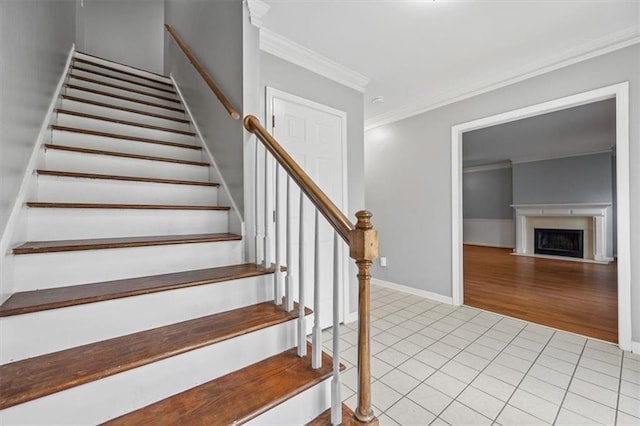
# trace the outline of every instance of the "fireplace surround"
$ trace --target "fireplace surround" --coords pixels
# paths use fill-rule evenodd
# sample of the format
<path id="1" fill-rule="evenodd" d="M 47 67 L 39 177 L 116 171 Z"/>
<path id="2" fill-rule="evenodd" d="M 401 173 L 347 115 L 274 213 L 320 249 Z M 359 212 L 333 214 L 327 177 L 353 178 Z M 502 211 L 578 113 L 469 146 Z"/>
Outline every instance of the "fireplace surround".
<path id="1" fill-rule="evenodd" d="M 607 244 L 608 222 L 607 217 L 611 207 L 611 203 L 599 203 L 595 204 L 525 204 L 511 205 L 515 209 L 516 243 L 514 254 L 528 256 L 557 256 L 558 259 L 587 261 L 607 263 L 614 260 L 607 256 Z M 544 254 L 535 252 L 535 228 L 554 229 L 575 229 L 583 231 L 583 257 L 561 256 L 557 254 Z"/>

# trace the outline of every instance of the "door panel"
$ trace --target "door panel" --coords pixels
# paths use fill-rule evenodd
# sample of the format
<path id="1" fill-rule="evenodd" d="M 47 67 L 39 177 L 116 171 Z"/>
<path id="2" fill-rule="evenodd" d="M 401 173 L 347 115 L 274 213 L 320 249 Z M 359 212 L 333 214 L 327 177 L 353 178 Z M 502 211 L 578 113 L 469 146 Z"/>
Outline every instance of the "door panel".
<path id="1" fill-rule="evenodd" d="M 339 112 L 333 113 L 306 103 L 296 101 L 290 97 L 279 97 L 276 93 L 271 99 L 271 110 L 274 117 L 275 127 L 271 128 L 275 137 L 293 158 L 340 209 L 344 210 L 343 202 L 346 185 L 343 158 L 344 147 L 343 132 L 344 118 Z M 333 229 L 320 214 L 319 238 L 320 242 L 320 283 L 320 322 L 323 329 L 332 325 L 332 286 L 333 274 L 332 265 Z M 304 230 L 306 239 L 305 248 L 305 305 L 310 308 L 314 307 L 313 293 L 314 271 L 314 208 L 305 196 L 304 210 L 305 216 Z M 293 233 L 294 243 L 292 248 L 293 268 L 297 275 L 300 248 L 299 243 L 299 191 L 296 185 L 292 183 L 293 219 Z M 279 192 L 284 203 L 284 197 L 286 193 L 286 180 L 285 175 L 281 170 Z M 283 225 L 280 229 L 283 254 L 285 251 L 285 230 Z M 343 258 L 339 267 L 343 278 L 346 264 Z M 344 277 L 341 284 L 341 299 L 344 294 Z M 341 259 L 347 253 L 341 246 Z M 309 331 L 313 322 L 309 321 L 307 325 Z M 295 291 L 297 301 L 297 285 Z"/>

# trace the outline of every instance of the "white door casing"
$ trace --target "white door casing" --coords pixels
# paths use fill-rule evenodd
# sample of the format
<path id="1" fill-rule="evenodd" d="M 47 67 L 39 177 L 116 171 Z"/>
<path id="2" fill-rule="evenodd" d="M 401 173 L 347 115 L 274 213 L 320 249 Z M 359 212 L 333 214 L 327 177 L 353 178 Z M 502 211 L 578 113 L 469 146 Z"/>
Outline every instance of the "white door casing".
<path id="1" fill-rule="evenodd" d="M 618 310 L 618 345 L 623 350 L 630 351 L 632 347 L 631 302 L 631 251 L 630 228 L 630 186 L 629 161 L 629 82 L 616 84 L 487 117 L 456 125 L 451 128 L 452 192 L 452 295 L 453 305 L 461 305 L 463 301 L 462 204 L 462 133 L 474 130 L 599 101 L 614 98 L 616 102 L 616 183 L 617 216 Z"/>
<path id="2" fill-rule="evenodd" d="M 267 86 L 266 91 L 266 112 L 268 129 L 293 158 L 314 181 L 342 211 L 346 211 L 347 199 L 346 113 L 341 111 Z M 319 236 L 320 240 L 320 322 L 323 329 L 332 325 L 332 266 L 333 229 L 320 214 Z M 305 251 L 305 306 L 313 308 L 314 259 L 314 219 L 315 209 L 307 198 L 305 204 L 305 234 L 306 238 Z M 348 253 L 344 244 L 340 244 L 341 296 L 342 303 L 339 309 L 341 321 L 347 318 L 348 294 Z M 286 265 L 293 268 L 294 275 L 298 272 L 299 236 L 298 227 L 300 191 L 292 181 L 293 223 L 293 265 Z M 280 194 L 283 206 L 285 206 L 286 184 L 285 173 L 280 169 Z M 285 226 L 279 228 L 281 248 L 284 254 L 286 241 Z M 312 321 L 308 321 L 307 326 L 309 332 Z M 295 291 L 297 301 L 297 283 Z"/>

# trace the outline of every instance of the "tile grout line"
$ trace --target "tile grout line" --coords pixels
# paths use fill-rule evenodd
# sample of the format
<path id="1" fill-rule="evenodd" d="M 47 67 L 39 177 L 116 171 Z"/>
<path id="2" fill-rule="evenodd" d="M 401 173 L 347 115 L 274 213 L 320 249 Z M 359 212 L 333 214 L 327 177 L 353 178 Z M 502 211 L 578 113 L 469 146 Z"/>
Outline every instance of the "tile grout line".
<path id="1" fill-rule="evenodd" d="M 425 347 L 422 347 L 422 350 L 411 356 L 406 360 L 401 363 L 402 364 L 406 363 L 408 360 L 413 359 L 418 362 L 422 363 L 431 368 L 433 368 L 433 367 L 424 363 L 417 359 L 415 359 L 415 355 L 422 352 L 423 350 L 427 349 L 434 344 L 441 341 L 444 338 L 453 332 L 467 323 L 472 319 L 475 318 L 481 314 L 481 312 L 478 312 L 478 313 L 450 331 L 438 339 L 434 339 L 433 338 L 434 342 Z M 439 371 L 442 367 L 452 360 L 452 357 L 449 357 L 449 360 L 447 361 L 438 368 L 436 369 L 423 380 L 418 382 L 419 383 L 406 393 L 402 395 L 403 399 L 405 397 L 427 411 L 433 414 L 435 414 L 436 419 L 435 417 L 434 422 L 438 417 L 438 415 L 432 412 L 424 407 L 420 404 L 415 401 L 414 401 L 406 396 L 422 384 L 427 380 L 434 374 Z M 429 327 L 433 324 L 445 318 L 458 311 L 462 307 L 457 307 L 441 317 L 439 319 L 435 320 L 428 324 L 423 328 L 420 330 L 423 330 Z M 434 309 L 439 306 L 441 306 L 442 305 L 437 303 L 431 307 L 427 309 L 420 314 L 417 314 L 407 320 L 411 319 L 421 315 Z M 395 402 L 388 408 L 382 413 L 385 413 L 391 408 L 397 404 L 400 400 L 399 400 Z M 428 336 L 425 336 L 419 333 L 419 331 L 415 331 L 417 332 L 413 332 L 410 336 L 416 334 L 419 334 L 423 336 L 428 338 Z M 408 336 L 393 344 L 396 344 L 407 339 L 409 336 Z M 482 335 L 477 337 L 472 343 L 487 332 L 490 328 L 489 329 L 485 331 Z M 413 305 L 420 303 L 422 302 L 420 301 L 413 303 Z M 460 349 L 456 355 L 462 351 L 462 349 Z M 437 353 L 436 354 L 444 357 L 445 356 Z M 453 318 L 460 320 L 462 320 L 461 319 L 454 317 Z M 392 346 L 388 346 L 388 348 L 392 348 Z M 398 367 L 394 367 L 394 369 L 398 369 Z M 401 326 L 398 323 L 397 326 Z M 468 344 L 465 348 L 469 346 Z M 439 331 L 441 330 L 436 330 Z M 419 346 L 421 345 L 416 345 Z M 445 374 L 447 373 L 442 373 Z M 382 378 L 378 379 L 379 380 Z"/>
<path id="2" fill-rule="evenodd" d="M 620 401 L 621 392 L 622 380 L 624 361 L 625 355 L 623 351 L 620 364 L 620 368 L 618 384 L 618 389 L 617 393 L 618 393 L 616 400 L 616 404 L 614 416 L 614 424 L 617 425 L 618 423 L 618 417 Z"/>
<path id="3" fill-rule="evenodd" d="M 578 368 L 588 342 L 588 339 L 585 339 L 582 349 L 576 363 L 570 379 L 564 392 L 563 397 L 560 403 L 559 408 L 552 424 L 555 425 L 558 419 L 560 411 L 562 410 L 564 402 L 568 393 Z M 568 410 L 573 412 L 572 410 L 566 409 Z"/>
<path id="4" fill-rule="evenodd" d="M 468 347 L 474 343 L 492 329 L 494 326 L 507 318 L 503 317 L 497 321 L 491 325 L 491 326 L 463 348 L 462 349 L 455 347 L 459 351 L 452 357 L 448 357 L 449 359 L 439 367 L 434 369 L 434 371 L 430 374 L 423 380 L 421 381 L 405 395 L 407 395 L 418 387 L 422 384 L 431 387 L 430 385 L 425 383 L 428 379 L 438 372 L 446 365 L 453 360 L 453 358 L 462 352 Z M 428 346 L 423 349 L 427 349 L 434 344 L 439 342 L 446 337 L 456 330 L 457 330 L 465 325 L 475 318 L 481 315 L 483 312 L 481 311 L 474 315 L 470 318 L 465 321 L 461 324 L 445 334 L 445 335 L 436 340 Z M 413 400 L 407 396 L 406 398 L 415 403 L 427 411 L 435 415 L 437 417 L 432 421 L 435 421 L 439 419 L 444 421 L 445 420 L 440 418 L 440 414 L 446 410 L 454 401 L 457 401 L 457 395 L 454 399 L 453 397 L 451 402 L 445 406 L 446 407 L 437 414 L 433 413 L 427 409 L 419 403 Z M 431 325 L 449 316 L 458 311 L 464 307 L 459 307 L 453 310 L 449 313 L 438 319 L 434 321 L 430 324 L 423 328 L 427 328 Z M 478 412 L 472 408 L 465 406 L 466 407 L 484 417 L 487 418 L 484 414 Z M 496 354 L 490 361 L 491 363 L 504 349 L 504 348 Z M 415 359 L 415 354 L 408 359 L 414 359 L 418 362 L 422 363 L 419 359 Z M 463 390 L 458 393 L 459 396 L 470 384 L 470 383 L 465 386 Z M 449 377 L 451 377 L 456 380 L 456 378 L 451 376 L 445 372 L 441 372 Z M 486 367 L 486 366 L 481 370 L 480 370 L 478 374 L 482 373 Z M 434 352 L 435 353 L 440 356 L 445 357 L 444 355 Z M 505 346 L 505 348 L 513 340 L 516 336 Z M 400 401 L 396 401 L 390 408 Z M 452 345 L 449 345 L 445 342 L 441 342 L 443 343 L 453 347 Z M 426 364 L 425 364 L 431 368 L 435 368 L 431 366 Z M 495 315 L 497 314 L 489 313 L 491 315 Z M 467 306 L 463 308 L 469 309 Z M 419 333 L 420 332 L 415 332 L 414 334 Z M 481 343 L 477 343 L 483 346 Z M 460 318 L 452 317 L 458 319 Z M 434 308 L 430 308 L 430 310 Z M 419 353 L 423 351 L 417 352 Z M 444 394 L 448 397 L 448 395 Z M 464 405 L 460 402 L 460 404 Z M 471 367 L 470 368 L 475 369 Z M 404 340 L 407 338 L 403 339 Z M 462 339 L 465 340 L 467 339 Z M 485 359 L 487 358 L 482 358 Z"/>
<path id="5" fill-rule="evenodd" d="M 396 349 L 395 350 L 409 357 L 396 366 L 389 362 L 392 369 L 376 380 L 380 381 L 393 370 L 398 370 L 399 365 L 401 365 L 412 359 L 433 368 L 431 365 L 424 363 L 416 358 L 419 353 L 439 342 L 457 349 L 456 354 L 451 356 L 441 354 L 432 350 L 433 353 L 441 357 L 448 358 L 444 363 L 437 368 L 423 380 L 417 382 L 418 384 L 406 392 L 401 392 L 383 382 L 387 386 L 394 391 L 401 395 L 401 398 L 384 411 L 380 410 L 382 414 L 386 414 L 388 410 L 397 404 L 401 399 L 406 398 L 415 403 L 416 402 L 406 396 L 422 384 L 432 387 L 431 385 L 424 383 L 437 372 L 440 372 L 446 376 L 456 380 L 458 379 L 441 370 L 456 357 L 472 345 L 477 344 L 490 349 L 492 348 L 477 341 L 484 336 L 491 330 L 499 331 L 503 333 L 507 332 L 494 328 L 506 320 L 512 320 L 526 324 L 518 331 L 516 335 L 507 342 L 497 339 L 505 345 L 497 354 L 490 359 L 471 353 L 477 357 L 489 362 L 486 366 L 479 371 L 471 381 L 472 382 L 481 374 L 509 347 L 513 344 L 515 339 L 519 337 L 526 340 L 541 343 L 536 340 L 532 340 L 522 334 L 530 325 L 534 326 L 537 325 L 527 321 L 509 317 L 475 308 L 466 306 L 462 306 L 451 309 L 448 313 L 444 313 L 439 310 L 435 311 L 440 317 L 436 319 L 432 318 L 426 318 L 430 323 L 418 331 L 408 328 L 405 329 L 412 332 L 391 345 L 387 345 L 381 342 L 377 342 L 385 348 L 378 352 L 382 352 L 389 348 L 394 349 L 394 346 L 404 341 L 413 345 L 420 349 L 417 353 L 410 355 Z M 427 347 L 422 345 L 410 342 L 407 339 L 417 334 L 426 338 L 432 338 L 428 335 L 422 334 L 420 332 L 445 319 L 451 318 L 457 321 L 463 321 L 461 324 L 446 332 L 437 328 L 433 330 L 444 333 L 440 338 L 434 339 Z M 453 345 L 442 341 L 445 338 L 452 335 L 461 340 L 468 341 L 466 337 L 462 337 L 451 334 L 469 324 L 479 327 L 489 327 L 462 348 Z M 568 384 L 564 391 L 563 397 L 558 407 L 553 423 L 556 423 L 570 387 L 574 380 L 581 360 L 586 358 L 593 359 L 584 353 L 590 340 L 599 341 L 585 336 L 579 336 L 584 338 L 579 356 L 575 362 L 571 376 Z M 496 417 L 500 415 L 517 390 L 520 389 L 521 384 L 528 375 L 531 369 L 543 354 L 547 347 L 552 347 L 564 351 L 562 347 L 553 344 L 553 339 L 558 332 L 563 333 L 563 330 L 554 330 L 550 337 L 548 337 L 542 349 L 538 350 L 538 354 L 520 380 L 514 391 Z M 408 321 L 420 322 L 414 319 L 428 312 L 433 311 L 441 305 L 437 303 L 433 304 L 430 303 L 428 308 L 417 307 L 420 312 L 409 311 L 412 315 L 408 317 L 400 316 L 401 322 L 397 317 L 392 321 L 387 321 L 391 326 L 380 332 L 388 332 L 389 329 L 396 327 L 406 328 L 401 325 Z M 415 306 L 428 299 L 420 298 L 421 300 L 415 301 L 411 303 L 401 302 L 413 296 L 394 298 L 393 303 L 400 302 L 399 304 L 405 306 L 394 306 L 394 308 L 401 310 L 405 309 L 411 306 Z M 617 422 L 621 392 L 622 376 L 622 372 L 624 361 L 624 354 L 623 352 L 618 379 L 618 387 L 615 419 Z M 489 326 L 487 325 L 488 319 L 481 324 L 471 322 L 483 313 L 500 318 Z M 468 383 L 464 387 L 440 413 L 441 414 L 455 401 L 466 407 L 467 406 L 457 399 L 472 384 Z M 478 312 L 469 318 L 462 319 L 454 314 L 461 312 L 461 309 L 468 309 Z M 551 358 L 568 363 L 565 359 L 554 356 L 554 354 L 545 354 Z M 396 313 L 395 311 L 387 311 L 385 315 L 379 318 L 383 320 L 387 317 Z M 518 345 L 514 345 L 521 349 L 536 353 L 529 347 L 525 347 Z M 538 379 L 545 383 L 562 389 L 561 387 L 542 379 Z M 513 354 L 513 356 L 522 360 L 529 361 L 527 358 L 522 357 L 517 354 Z M 589 370 L 608 375 L 596 369 L 584 367 Z M 527 330 L 533 333 L 544 337 L 544 334 L 536 333 L 536 330 Z M 489 396 L 494 396 L 482 390 L 474 387 L 476 389 Z M 476 411 L 472 408 L 468 407 L 471 410 L 484 417 L 485 415 Z M 439 420 L 444 421 L 439 415 L 433 421 Z M 477 333 L 477 330 L 467 330 L 471 333 Z M 586 381 L 596 386 L 603 387 L 596 383 L 593 383 Z M 511 368 L 507 365 L 497 363 L 501 366 Z M 464 366 L 475 370 L 475 368 L 464 364 Z M 599 350 L 599 348 L 592 348 L 600 352 L 608 352 Z M 419 403 L 416 404 L 423 409 L 426 409 Z M 401 337 L 392 333 L 388 333 L 396 337 Z M 490 376 L 497 380 L 502 381 L 501 379 Z M 386 363 L 382 358 L 377 359 Z M 557 371 L 554 367 L 550 370 Z M 608 361 L 600 361 L 608 364 Z M 408 374 L 401 370 L 399 371 L 405 374 Z M 417 378 L 409 374 L 413 379 Z M 554 402 L 547 399 L 548 402 L 552 403 Z M 569 411 L 573 412 L 573 410 L 567 409 Z M 599 359 L 594 358 L 597 362 Z M 431 412 L 429 409 L 425 411 Z M 506 384 L 513 386 L 509 383 Z"/>
<path id="6" fill-rule="evenodd" d="M 538 352 L 537 356 L 533 361 L 516 386 L 513 392 L 509 397 L 493 422 L 497 423 L 497 420 L 504 410 L 509 404 L 509 402 L 520 387 L 522 383 L 527 376 L 531 369 L 535 364 L 549 344 L 557 332 L 555 330 L 552 335 L 548 338 L 546 343 L 544 345 Z M 533 417 L 537 418 L 547 424 L 547 422 L 530 413 L 520 410 L 532 416 Z M 559 412 L 560 407 L 558 407 Z M 523 331 L 521 331 L 518 335 Z"/>
<path id="7" fill-rule="evenodd" d="M 460 396 L 467 388 L 471 386 L 471 382 L 476 378 L 486 370 L 491 363 L 495 362 L 495 359 L 502 354 L 507 347 L 511 344 L 526 327 L 526 325 L 508 342 L 502 342 L 507 344 L 500 350 L 490 361 L 484 368 L 482 368 L 470 383 L 468 383 L 448 405 L 442 410 L 440 414 L 441 414 L 451 405 L 456 401 L 461 404 L 476 412 L 477 411 L 461 402 L 456 399 Z M 466 349 L 469 346 L 474 343 L 488 332 L 493 329 L 493 327 L 508 318 L 504 317 L 495 323 L 488 329 L 477 338 L 464 348 Z M 504 408 L 504 406 L 497 414 L 494 419 L 490 419 L 492 422 L 492 424 L 496 422 L 496 420 Z M 477 389 L 481 392 L 493 397 L 493 396 L 483 390 Z M 486 418 L 489 418 L 481 413 L 478 413 Z M 447 364 L 447 363 L 453 359 L 448 360 L 443 366 Z M 506 405 L 506 403 L 498 398 L 495 399 L 498 399 Z M 456 356 L 464 350 L 463 348 Z M 440 418 L 438 414 L 436 419 Z M 481 343 L 477 343 L 483 346 Z M 448 374 L 443 372 L 443 374 Z"/>

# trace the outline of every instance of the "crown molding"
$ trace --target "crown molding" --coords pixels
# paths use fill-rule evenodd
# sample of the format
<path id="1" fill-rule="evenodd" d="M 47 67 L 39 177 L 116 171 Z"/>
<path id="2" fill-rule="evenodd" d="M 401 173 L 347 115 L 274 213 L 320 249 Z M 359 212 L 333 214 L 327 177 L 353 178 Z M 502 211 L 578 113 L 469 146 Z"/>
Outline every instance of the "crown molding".
<path id="1" fill-rule="evenodd" d="M 519 164 L 535 162 L 575 157 L 595 155 L 600 154 L 611 153 L 614 151 L 613 146 L 612 148 L 601 150 L 585 152 L 584 151 L 572 153 L 568 153 L 551 155 L 532 157 L 524 157 L 520 158 L 512 159 L 511 163 L 514 165 Z"/>
<path id="2" fill-rule="evenodd" d="M 261 28 L 263 23 L 262 19 L 266 14 L 269 10 L 271 6 L 262 0 L 245 0 L 249 11 L 249 15 L 250 23 L 258 28 Z"/>
<path id="3" fill-rule="evenodd" d="M 636 44 L 640 42 L 640 25 L 636 25 L 591 41 L 567 50 L 559 54 L 551 56 L 505 72 L 497 78 L 490 80 L 478 80 L 467 85 L 463 88 L 428 97 L 388 112 L 373 117 L 365 121 L 365 131 L 404 119 L 448 105 L 519 82 L 599 56 Z"/>
<path id="4" fill-rule="evenodd" d="M 511 168 L 512 166 L 511 162 L 507 161 L 506 162 L 502 162 L 483 165 L 475 166 L 469 166 L 463 168 L 463 173 L 470 173 L 488 171 L 494 170 Z"/>
<path id="5" fill-rule="evenodd" d="M 274 32 L 263 27 L 260 31 L 260 50 L 266 52 L 316 73 L 360 92 L 364 92 L 366 87 L 370 81 L 369 78 L 334 61 L 292 41 Z"/>

